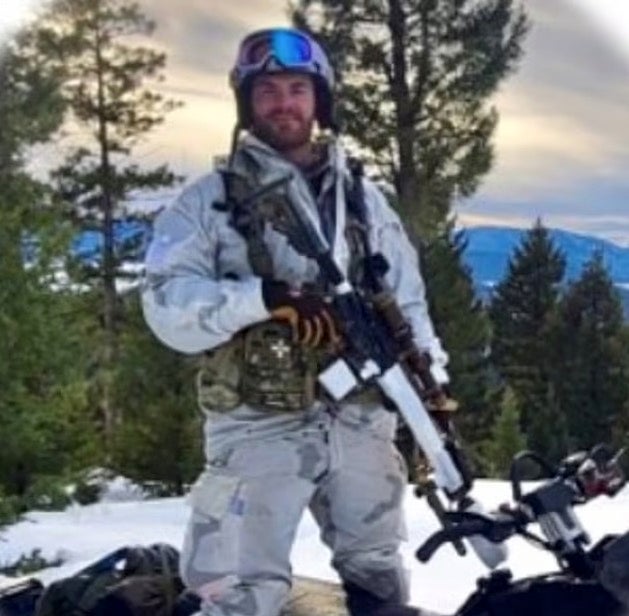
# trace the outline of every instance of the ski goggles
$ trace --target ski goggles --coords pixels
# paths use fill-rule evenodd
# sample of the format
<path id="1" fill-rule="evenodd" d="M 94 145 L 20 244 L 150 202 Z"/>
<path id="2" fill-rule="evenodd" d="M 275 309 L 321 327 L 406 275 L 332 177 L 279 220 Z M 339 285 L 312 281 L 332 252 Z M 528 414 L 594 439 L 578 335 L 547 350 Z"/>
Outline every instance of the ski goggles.
<path id="1" fill-rule="evenodd" d="M 311 69 L 315 52 L 312 41 L 306 36 L 296 31 L 279 29 L 258 32 L 243 41 L 239 54 L 238 63 L 238 69 L 245 72 L 255 71 L 263 69 L 269 60 L 273 59 L 287 69 Z"/>

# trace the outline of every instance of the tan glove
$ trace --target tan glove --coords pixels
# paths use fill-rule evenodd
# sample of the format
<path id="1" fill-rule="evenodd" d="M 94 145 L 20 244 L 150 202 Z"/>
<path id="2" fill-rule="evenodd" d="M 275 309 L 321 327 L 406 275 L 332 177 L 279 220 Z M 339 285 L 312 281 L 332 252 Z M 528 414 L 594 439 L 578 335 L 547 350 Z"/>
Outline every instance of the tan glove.
<path id="1" fill-rule="evenodd" d="M 447 384 L 442 384 L 427 398 L 427 407 L 432 412 L 446 412 L 448 413 L 457 411 L 459 407 L 458 401 L 452 397 Z"/>
<path id="2" fill-rule="evenodd" d="M 314 348 L 327 345 L 338 345 L 341 339 L 334 315 L 333 307 L 330 301 L 321 295 L 313 292 L 293 289 L 285 282 L 264 279 L 262 285 L 263 301 L 272 318 L 289 324 L 292 329 L 294 342 Z"/>

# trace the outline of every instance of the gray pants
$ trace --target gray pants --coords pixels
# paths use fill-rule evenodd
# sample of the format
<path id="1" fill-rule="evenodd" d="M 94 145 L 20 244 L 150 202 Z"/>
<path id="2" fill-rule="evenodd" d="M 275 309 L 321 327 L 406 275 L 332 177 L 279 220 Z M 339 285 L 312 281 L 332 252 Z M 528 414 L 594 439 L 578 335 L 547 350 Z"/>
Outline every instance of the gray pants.
<path id="1" fill-rule="evenodd" d="M 342 579 L 352 582 L 384 598 L 405 603 L 408 598 L 407 576 L 397 550 L 404 534 L 401 504 L 406 483 L 406 471 L 403 460 L 393 445 L 394 417 L 382 409 L 372 409 L 366 422 L 363 408 L 350 410 L 335 417 L 323 410 L 298 422 L 288 419 L 282 430 L 276 429 L 283 420 L 268 419 L 265 435 L 265 419 L 228 421 L 230 438 L 217 438 L 218 448 L 210 441 L 222 431 L 209 429 L 208 466 L 191 491 L 192 516 L 187 530 L 182 556 L 182 574 L 187 585 L 203 598 L 202 614 L 206 616 L 277 616 L 286 600 L 291 586 L 290 552 L 301 517 L 306 507 L 310 508 L 321 529 L 322 540 L 333 552 L 332 563 Z"/>

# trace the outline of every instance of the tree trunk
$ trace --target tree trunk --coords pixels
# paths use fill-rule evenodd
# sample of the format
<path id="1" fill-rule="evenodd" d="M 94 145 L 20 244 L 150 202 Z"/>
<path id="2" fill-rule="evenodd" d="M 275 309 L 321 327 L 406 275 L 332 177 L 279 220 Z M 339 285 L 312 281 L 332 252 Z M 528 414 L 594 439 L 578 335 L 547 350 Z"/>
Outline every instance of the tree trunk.
<path id="1" fill-rule="evenodd" d="M 396 137 L 399 161 L 397 188 L 401 215 L 413 225 L 414 220 L 413 211 L 417 206 L 416 175 L 414 155 L 414 135 L 411 104 L 411 98 L 408 86 L 405 47 L 407 37 L 406 22 L 400 0 L 389 0 L 389 9 L 388 26 L 391 33 L 392 48 L 391 89 L 396 110 Z"/>
<path id="2" fill-rule="evenodd" d="M 95 49 L 97 65 L 98 111 L 98 137 L 100 150 L 102 205 L 103 258 L 102 271 L 103 295 L 103 322 L 104 334 L 101 373 L 101 398 L 100 405 L 103 416 L 105 451 L 110 452 L 115 427 L 120 422 L 113 400 L 113 377 L 117 353 L 116 344 L 116 303 L 114 241 L 114 198 L 112 193 L 110 160 L 103 76 L 104 70 L 101 49 L 100 33 L 98 31 Z"/>

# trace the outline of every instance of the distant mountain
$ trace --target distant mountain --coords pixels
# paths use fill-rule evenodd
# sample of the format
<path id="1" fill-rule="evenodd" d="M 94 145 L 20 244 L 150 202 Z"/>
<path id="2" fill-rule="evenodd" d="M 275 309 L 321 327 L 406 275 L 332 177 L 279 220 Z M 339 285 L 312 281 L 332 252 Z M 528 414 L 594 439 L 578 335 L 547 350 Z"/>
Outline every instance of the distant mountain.
<path id="1" fill-rule="evenodd" d="M 505 227 L 473 227 L 465 230 L 467 245 L 464 255 L 465 262 L 471 270 L 475 286 L 479 294 L 486 299 L 496 283 L 503 279 L 506 272 L 508 262 L 516 246 L 520 245 L 525 230 Z M 622 296 L 626 315 L 629 320 L 629 247 L 624 248 L 596 237 L 582 235 L 553 228 L 550 232 L 555 243 L 565 254 L 567 265 L 566 271 L 568 280 L 578 278 L 584 265 L 591 257 L 595 250 L 600 250 L 612 278 Z M 130 219 L 117 221 L 115 227 L 115 246 L 117 254 L 124 255 L 126 259 L 142 261 L 151 233 L 151 226 L 145 220 Z M 77 235 L 72 243 L 71 251 L 73 255 L 84 261 L 99 262 L 102 246 L 102 235 L 97 232 L 84 232 Z"/>
<path id="2" fill-rule="evenodd" d="M 465 263 L 470 267 L 475 285 L 481 295 L 486 296 L 491 292 L 491 288 L 505 276 L 509 259 L 515 249 L 521 242 L 526 230 L 504 227 L 473 227 L 465 230 L 467 245 L 464 255 Z M 621 247 L 603 239 L 579 234 L 557 229 L 551 229 L 550 233 L 556 245 L 566 256 L 566 278 L 570 281 L 579 277 L 583 267 L 596 250 L 601 251 L 611 277 L 622 297 L 626 316 L 629 320 L 629 247 Z"/>

